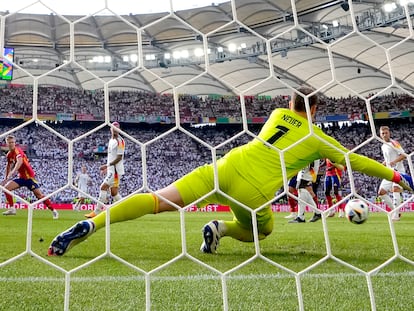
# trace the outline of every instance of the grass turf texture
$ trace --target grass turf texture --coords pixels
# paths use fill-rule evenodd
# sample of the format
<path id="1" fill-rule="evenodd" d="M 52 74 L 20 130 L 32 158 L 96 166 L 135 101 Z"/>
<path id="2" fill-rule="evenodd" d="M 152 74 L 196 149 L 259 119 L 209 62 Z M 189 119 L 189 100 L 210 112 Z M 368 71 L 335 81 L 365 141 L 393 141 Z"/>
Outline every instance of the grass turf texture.
<path id="1" fill-rule="evenodd" d="M 67 271 L 86 264 L 82 269 L 71 272 L 69 310 L 145 310 L 146 298 L 150 300 L 152 310 L 223 310 L 222 279 L 218 271 L 226 274 L 225 283 L 229 310 L 299 310 L 295 276 L 280 268 L 277 264 L 296 272 L 300 272 L 326 256 L 326 243 L 323 233 L 322 222 L 299 224 L 287 224 L 284 213 L 276 213 L 274 231 L 268 238 L 260 242 L 261 254 L 265 257 L 251 260 L 255 253 L 254 243 L 241 243 L 228 237 L 221 240 L 217 255 L 202 254 L 199 250 L 201 242 L 201 227 L 211 219 L 231 219 L 230 213 L 185 213 L 185 243 L 182 242 L 179 213 L 166 213 L 158 215 L 149 215 L 137 220 L 111 225 L 111 251 L 138 269 L 110 257 L 90 262 L 105 251 L 105 230 L 101 230 L 62 257 L 46 257 L 47 248 L 55 235 L 83 218 L 83 213 L 62 210 L 60 219 L 53 221 L 50 211 L 34 211 L 31 248 L 34 253 Z M 5 261 L 24 252 L 26 248 L 27 211 L 18 211 L 17 216 L 0 217 L 0 289 L 3 294 L 0 303 L 0 310 L 64 310 L 65 274 L 28 253 L 5 265 Z M 301 275 L 301 288 L 305 310 L 372 310 L 366 276 L 330 258 Z M 370 271 L 383 264 L 395 255 L 387 216 L 382 213 L 372 213 L 364 225 L 355 225 L 342 218 L 328 218 L 329 243 L 334 256 L 364 271 Z M 376 310 L 414 310 L 411 289 L 414 285 L 414 237 L 413 233 L 414 213 L 404 213 L 400 222 L 394 224 L 400 254 L 411 262 L 397 259 L 386 265 L 371 278 L 374 291 Z M 151 272 L 148 282 L 150 291 L 146 293 L 146 279 L 142 271 Z M 183 256 L 175 261 L 171 261 L 181 255 L 183 245 L 186 245 L 189 256 Z M 205 263 L 209 268 L 195 261 L 193 257 Z"/>

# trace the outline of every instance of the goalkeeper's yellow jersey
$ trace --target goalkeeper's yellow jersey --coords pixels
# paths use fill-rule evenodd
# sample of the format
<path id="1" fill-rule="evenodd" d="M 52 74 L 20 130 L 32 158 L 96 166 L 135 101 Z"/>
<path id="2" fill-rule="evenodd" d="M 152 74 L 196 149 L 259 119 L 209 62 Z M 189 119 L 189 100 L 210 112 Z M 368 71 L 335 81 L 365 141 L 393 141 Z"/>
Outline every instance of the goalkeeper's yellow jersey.
<path id="1" fill-rule="evenodd" d="M 282 161 L 284 161 L 286 170 L 287 180 L 296 175 L 298 171 L 317 159 L 327 158 L 337 163 L 345 165 L 345 154 L 349 151 L 333 138 L 327 135 L 317 126 L 309 123 L 307 119 L 300 116 L 291 110 L 279 108 L 274 110 L 257 137 L 247 144 L 233 149 L 221 159 L 228 165 L 232 165 L 244 179 L 248 181 L 270 200 L 283 185 Z M 393 171 L 387 168 L 380 163 L 366 157 L 353 153 L 349 155 L 351 165 L 349 169 L 362 172 L 369 175 L 390 180 L 393 176 Z M 314 131 L 311 136 L 310 127 Z"/>

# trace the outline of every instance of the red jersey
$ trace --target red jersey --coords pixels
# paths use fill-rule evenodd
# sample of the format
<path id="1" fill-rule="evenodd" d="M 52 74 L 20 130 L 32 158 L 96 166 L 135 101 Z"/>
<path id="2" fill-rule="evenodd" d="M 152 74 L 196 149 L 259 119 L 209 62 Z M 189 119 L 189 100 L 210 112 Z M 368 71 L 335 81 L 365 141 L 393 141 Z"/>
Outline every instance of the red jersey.
<path id="1" fill-rule="evenodd" d="M 23 151 L 23 150 L 18 147 L 15 147 L 15 149 L 8 152 L 7 155 L 7 161 L 10 166 L 11 170 L 16 163 L 17 163 L 17 159 L 21 158 L 24 161 L 18 171 L 19 178 L 26 179 L 34 178 L 35 177 L 35 173 L 29 162 L 29 161 L 26 155 Z"/>
<path id="2" fill-rule="evenodd" d="M 326 176 L 335 176 L 342 177 L 342 175 L 343 171 L 334 166 L 332 162 L 328 159 L 326 159 Z"/>

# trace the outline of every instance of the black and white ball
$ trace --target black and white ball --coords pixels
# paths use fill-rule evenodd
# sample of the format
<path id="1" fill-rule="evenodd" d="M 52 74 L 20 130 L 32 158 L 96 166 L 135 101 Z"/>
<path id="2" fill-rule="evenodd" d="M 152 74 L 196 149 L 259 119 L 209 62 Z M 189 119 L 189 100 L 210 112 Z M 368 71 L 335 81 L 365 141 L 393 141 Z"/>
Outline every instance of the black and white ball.
<path id="1" fill-rule="evenodd" d="M 352 223 L 357 224 L 361 224 L 365 222 L 368 219 L 369 209 L 368 205 L 362 200 L 358 199 L 353 199 L 349 200 L 345 207 L 345 214 L 348 220 Z"/>

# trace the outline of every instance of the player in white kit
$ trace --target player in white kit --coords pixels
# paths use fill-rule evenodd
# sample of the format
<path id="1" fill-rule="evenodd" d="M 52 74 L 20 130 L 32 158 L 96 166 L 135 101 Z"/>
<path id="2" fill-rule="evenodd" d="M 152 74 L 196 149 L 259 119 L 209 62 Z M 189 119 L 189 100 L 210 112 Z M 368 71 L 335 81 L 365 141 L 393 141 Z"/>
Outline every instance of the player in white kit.
<path id="1" fill-rule="evenodd" d="M 74 210 L 79 211 L 81 205 L 86 203 L 87 196 L 86 198 L 85 193 L 88 193 L 88 189 L 92 182 L 91 178 L 87 172 L 87 168 L 84 164 L 81 168 L 81 172 L 77 175 L 74 182 L 75 184 L 79 189 L 77 200 L 73 208 Z"/>
<path id="2" fill-rule="evenodd" d="M 119 201 L 121 197 L 119 193 L 119 185 L 120 179 L 124 173 L 124 163 L 123 163 L 125 148 L 125 142 L 123 138 L 119 135 L 119 130 L 120 126 L 118 122 L 113 122 L 111 129 L 111 139 L 109 140 L 107 153 L 108 153 L 107 159 L 107 163 L 100 167 L 101 172 L 106 173 L 106 176 L 103 181 L 100 187 L 100 191 L 98 199 L 102 204 L 97 204 L 94 211 L 90 213 L 85 215 L 85 217 L 90 218 L 94 217 L 102 210 L 103 204 L 107 204 L 107 198 L 109 189 L 112 197 L 113 202 Z"/>
<path id="3" fill-rule="evenodd" d="M 302 223 L 306 222 L 304 215 L 306 206 L 307 205 L 311 206 L 315 208 L 313 217 L 310 220 L 310 222 L 314 222 L 319 220 L 321 218 L 321 214 L 318 210 L 317 197 L 313 190 L 312 185 L 316 180 L 320 165 L 320 160 L 318 159 L 313 162 L 300 171 L 297 176 L 298 199 L 298 212 L 297 217 L 288 223 Z"/>
<path id="4" fill-rule="evenodd" d="M 405 173 L 406 172 L 403 161 L 406 157 L 404 154 L 405 152 L 400 144 L 397 140 L 391 139 L 390 134 L 390 130 L 388 126 L 380 126 L 380 137 L 385 141 L 381 147 L 384 159 L 383 164 L 399 172 Z M 390 209 L 394 209 L 400 205 L 402 201 L 401 196 L 403 189 L 397 184 L 387 180 L 382 180 L 382 181 L 379 187 L 378 194 L 383 201 Z M 399 211 L 395 211 L 392 216 L 392 220 L 396 221 L 400 220 L 400 215 Z M 389 197 L 389 192 L 393 192 L 393 198 Z"/>

